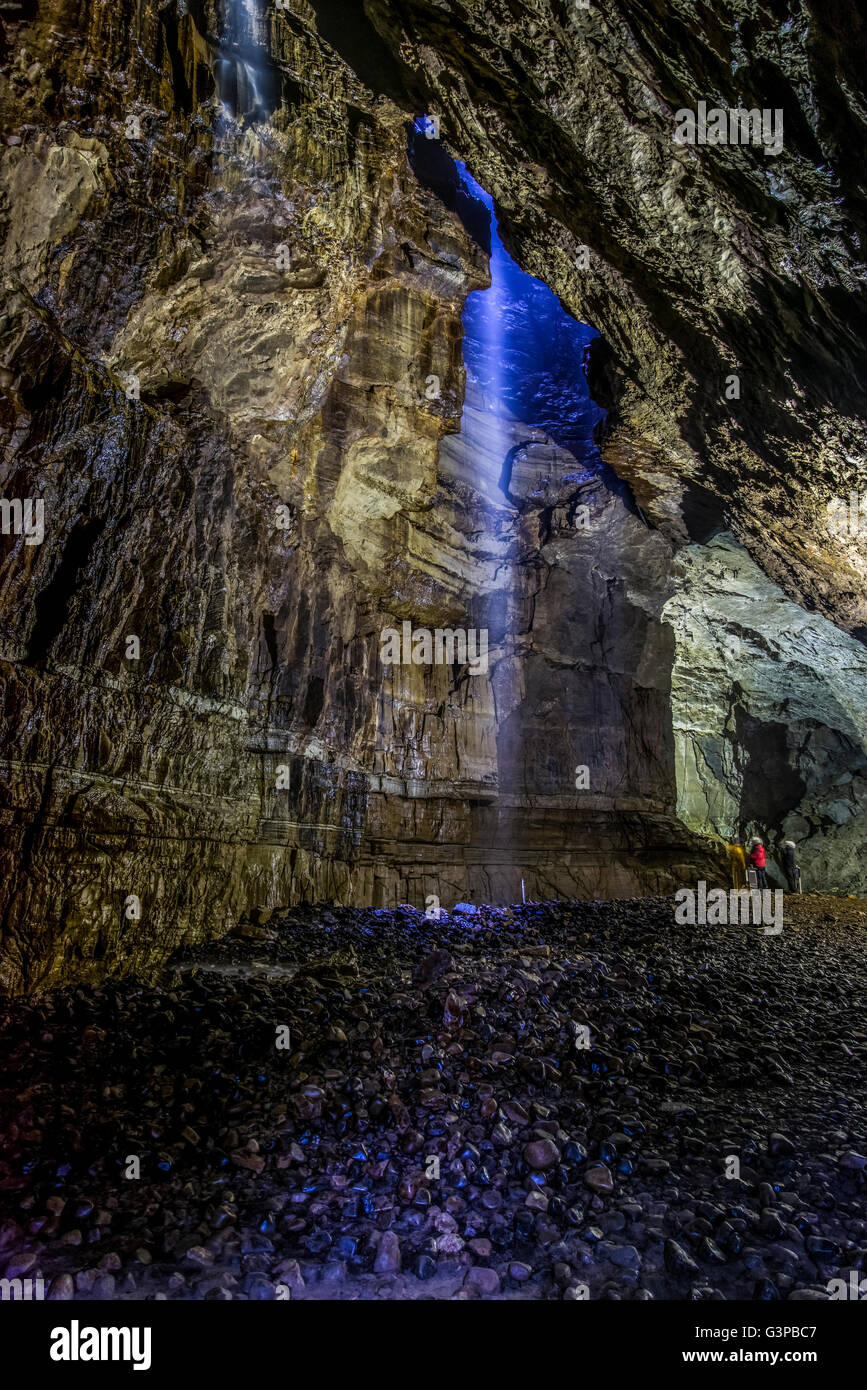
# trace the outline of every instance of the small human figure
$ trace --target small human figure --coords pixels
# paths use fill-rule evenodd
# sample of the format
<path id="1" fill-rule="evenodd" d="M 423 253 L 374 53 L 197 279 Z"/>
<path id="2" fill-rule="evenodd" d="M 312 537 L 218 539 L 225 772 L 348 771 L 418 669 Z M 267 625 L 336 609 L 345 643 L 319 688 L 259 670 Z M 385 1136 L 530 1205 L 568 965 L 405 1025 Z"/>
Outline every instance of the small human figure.
<path id="1" fill-rule="evenodd" d="M 766 857 L 765 850 L 762 840 L 758 837 L 753 837 L 750 842 L 750 865 L 756 871 L 757 886 L 760 890 L 768 888 L 766 869 Z"/>
<path id="2" fill-rule="evenodd" d="M 739 890 L 746 885 L 746 862 L 744 848 L 738 841 L 734 840 L 727 846 L 729 856 L 734 889 Z"/>
<path id="3" fill-rule="evenodd" d="M 800 870 L 796 860 L 796 845 L 792 840 L 787 840 L 782 843 L 781 860 L 790 893 L 798 892 L 798 884 L 800 877 Z"/>

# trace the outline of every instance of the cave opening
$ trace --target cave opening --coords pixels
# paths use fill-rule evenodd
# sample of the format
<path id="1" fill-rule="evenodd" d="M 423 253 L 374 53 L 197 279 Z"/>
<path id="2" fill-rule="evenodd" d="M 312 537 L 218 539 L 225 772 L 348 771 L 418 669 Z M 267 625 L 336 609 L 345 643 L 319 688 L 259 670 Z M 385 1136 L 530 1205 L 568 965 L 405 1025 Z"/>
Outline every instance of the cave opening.
<path id="1" fill-rule="evenodd" d="M 466 403 L 485 412 L 492 449 L 502 461 L 498 484 L 509 501 L 512 460 L 524 437 L 537 439 L 539 432 L 575 458 L 576 480 L 599 471 L 602 461 L 596 440 L 607 413 L 591 399 L 587 373 L 590 345 L 601 336 L 596 329 L 575 319 L 547 284 L 525 271 L 508 251 L 500 233 L 494 200 L 461 160 L 452 158 L 432 134 L 430 118 L 422 116 L 414 121 L 408 153 L 417 178 L 458 215 L 466 228 L 489 257 L 490 287 L 469 293 L 462 316 L 464 331 L 463 355 L 467 376 Z M 524 435 L 517 437 L 508 425 L 509 420 L 521 423 Z"/>
<path id="2" fill-rule="evenodd" d="M 600 336 L 595 328 L 580 322 L 565 310 L 557 295 L 544 282 L 523 270 L 506 248 L 500 234 L 493 200 L 461 161 L 457 162 L 459 177 L 470 196 L 482 203 L 490 213 L 490 289 L 470 293 L 464 311 L 464 360 L 470 384 L 483 397 L 488 414 L 503 408 L 529 428 L 543 431 L 587 469 L 595 472 L 601 461 L 595 436 L 606 415 L 590 396 L 586 369 L 590 344 Z"/>

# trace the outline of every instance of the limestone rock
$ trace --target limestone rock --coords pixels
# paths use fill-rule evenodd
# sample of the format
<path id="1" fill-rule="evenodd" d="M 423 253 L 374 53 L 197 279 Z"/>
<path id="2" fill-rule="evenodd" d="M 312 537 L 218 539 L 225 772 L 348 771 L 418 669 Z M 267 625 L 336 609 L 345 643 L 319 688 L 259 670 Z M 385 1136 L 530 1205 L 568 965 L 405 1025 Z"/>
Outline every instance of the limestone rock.
<path id="1" fill-rule="evenodd" d="M 805 870 L 830 887 L 864 887 L 854 848 L 864 797 L 861 635 L 867 622 L 863 537 L 832 536 L 823 522 L 828 492 L 847 497 L 863 460 L 865 401 L 859 248 L 867 239 L 855 186 L 865 74 L 829 16 L 782 31 L 771 11 L 732 0 L 751 25 L 709 29 L 706 8 L 680 0 L 663 24 L 623 3 L 583 10 L 530 0 L 513 20 L 474 0 L 454 25 L 441 5 L 365 0 L 362 46 L 319 5 L 136 8 L 127 0 L 83 0 L 73 34 L 60 0 L 45 0 L 31 19 L 10 16 L 0 84 L 4 309 L 0 324 L 0 491 L 45 503 L 42 542 L 5 527 L 0 555 L 1 988 L 15 992 L 129 973 L 153 979 L 176 948 L 233 931 L 253 913 L 308 899 L 381 906 L 552 897 L 627 897 L 727 874 L 720 839 L 732 818 L 803 841 Z M 464 335 L 468 297 L 487 290 L 496 242 L 485 209 L 457 185 L 449 155 L 461 157 L 494 198 L 503 245 L 600 335 L 572 375 L 541 372 L 533 353 L 538 289 L 525 289 L 510 309 L 527 350 L 508 349 L 527 386 L 493 402 Z M 728 71 L 746 101 L 786 105 L 784 151 L 679 147 L 670 139 L 674 110 L 711 94 Z M 402 626 L 487 631 L 488 667 L 383 665 L 380 636 Z M 744 647 L 736 699 L 721 636 L 732 626 L 705 589 L 719 580 L 724 524 L 737 535 L 725 555 L 749 588 L 742 602 L 723 579 Z M 440 175 L 423 175 L 407 125 L 424 104 L 442 117 Z M 768 761 L 786 770 L 772 806 L 766 788 Z M 722 394 L 730 372 L 742 379 L 738 402 Z M 576 437 L 556 431 L 566 409 Z"/>

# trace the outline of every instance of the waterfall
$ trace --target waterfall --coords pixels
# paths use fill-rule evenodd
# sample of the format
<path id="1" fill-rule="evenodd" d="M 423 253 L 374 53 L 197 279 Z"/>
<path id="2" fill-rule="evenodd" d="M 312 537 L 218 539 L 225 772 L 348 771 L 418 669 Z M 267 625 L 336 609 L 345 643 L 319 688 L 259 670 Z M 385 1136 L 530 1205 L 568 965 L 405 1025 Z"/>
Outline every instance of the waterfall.
<path id="1" fill-rule="evenodd" d="M 590 398 L 585 371 L 586 352 L 597 331 L 568 314 L 550 287 L 521 269 L 501 240 L 492 197 L 480 186 L 461 161 L 455 161 L 462 188 L 488 210 L 490 217 L 490 288 L 469 294 L 463 314 L 468 390 L 479 394 L 489 420 L 490 449 L 498 451 L 502 461 L 511 446 L 543 433 L 574 456 L 576 470 L 596 471 L 599 459 L 593 433 L 604 413 Z"/>
<path id="2" fill-rule="evenodd" d="M 214 70 L 218 97 L 226 114 L 236 119 L 248 118 L 253 121 L 265 121 L 279 103 L 280 82 L 278 73 L 270 61 L 267 46 L 267 20 L 263 0 L 226 0 L 224 29 L 218 47 Z"/>
<path id="3" fill-rule="evenodd" d="M 506 327 L 508 303 L 507 265 L 512 263 L 499 234 L 493 199 L 476 181 L 461 161 L 456 161 L 460 179 L 466 190 L 486 207 L 490 215 L 491 248 L 489 266 L 491 283 L 488 289 L 471 293 L 467 299 L 464 316 L 468 348 L 466 365 L 472 381 L 480 390 L 481 404 L 487 418 L 488 449 L 503 463 L 512 441 L 505 398 L 505 367 Z"/>

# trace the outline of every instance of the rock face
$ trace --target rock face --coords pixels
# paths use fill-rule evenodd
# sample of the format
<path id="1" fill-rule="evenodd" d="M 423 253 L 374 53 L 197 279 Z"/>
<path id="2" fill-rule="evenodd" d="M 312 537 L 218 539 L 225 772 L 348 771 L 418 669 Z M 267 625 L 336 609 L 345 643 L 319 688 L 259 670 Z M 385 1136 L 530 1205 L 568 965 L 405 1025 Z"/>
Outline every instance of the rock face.
<path id="1" fill-rule="evenodd" d="M 788 643 L 760 635 L 787 593 L 792 610 L 815 641 L 814 663 L 835 662 L 833 682 L 805 671 L 799 719 L 816 725 L 807 748 L 773 743 L 803 781 L 773 811 L 840 887 L 864 885 L 854 848 L 861 767 L 841 768 L 857 745 L 858 645 L 792 606 L 806 601 L 854 632 L 864 623 L 863 538 L 833 539 L 818 524 L 823 488 L 847 496 L 861 440 L 855 205 L 833 197 L 857 172 L 849 133 L 863 79 L 831 21 L 783 31 L 766 15 L 704 49 L 691 4 L 675 7 L 684 56 L 674 67 L 655 10 L 629 22 L 559 6 L 522 5 L 521 35 L 480 4 L 345 7 L 294 0 L 280 8 L 171 3 L 157 13 L 126 3 L 51 1 L 5 22 L 1 98 L 4 313 L 0 322 L 2 497 L 44 503 L 44 539 L 5 523 L 0 539 L 3 823 L 0 986 L 15 991 L 119 973 L 147 975 L 178 945 L 222 933 L 251 911 L 305 899 L 419 906 L 528 896 L 628 896 L 717 875 L 720 832 L 736 801 L 742 823 L 771 815 L 742 764 L 700 779 L 686 750 L 724 742 L 730 704 L 716 661 L 720 615 L 711 605 L 694 632 L 683 617 L 723 544 L 706 545 L 709 520 L 730 517 L 756 603 L 745 610 L 741 739 L 751 719 L 778 724 L 777 691 L 800 678 Z M 604 340 L 591 353 L 595 398 L 609 413 L 602 460 L 554 428 L 570 393 L 554 377 L 532 385 L 552 408 L 533 419 L 525 391 L 499 402 L 503 449 L 492 448 L 481 375 L 462 342 L 468 296 L 487 288 L 492 229 L 465 196 L 447 197 L 410 159 L 409 117 L 432 105 L 442 115 L 442 137 L 494 195 L 504 244 Z M 729 84 L 727 48 L 784 108 L 792 141 L 772 167 L 761 151 L 680 149 L 669 141 L 670 110 Z M 488 631 L 488 667 L 382 665 L 381 633 L 410 628 Z M 741 401 L 723 402 L 719 378 L 738 370 Z M 590 272 L 576 269 L 576 247 L 591 247 Z"/>
<path id="2" fill-rule="evenodd" d="M 825 527 L 827 501 L 864 486 L 867 376 L 863 250 L 867 236 L 860 158 L 867 94 L 863 62 L 866 20 L 854 0 L 818 8 L 797 0 L 784 11 L 770 3 L 734 0 L 709 8 L 695 0 L 664 4 L 609 0 L 584 7 L 547 0 L 492 5 L 486 0 L 366 0 L 365 10 L 392 51 L 400 54 L 414 98 L 439 115 L 441 128 L 495 199 L 503 239 L 521 265 L 550 284 L 578 319 L 596 326 L 606 346 L 595 397 L 614 414 L 605 457 L 632 486 L 644 513 L 677 542 L 723 519 L 788 594 L 851 630 L 865 627 L 867 530 L 844 544 Z M 756 109 L 782 125 L 782 146 L 675 143 L 678 110 L 697 111 L 699 101 L 711 109 Z M 331 39 L 351 60 L 359 41 L 335 28 Z M 740 398 L 726 398 L 729 376 L 739 376 Z"/>
<path id="3" fill-rule="evenodd" d="M 743 549 L 729 537 L 716 537 L 709 545 L 685 547 L 677 561 L 683 584 L 662 612 L 675 629 L 677 646 L 671 685 L 678 773 L 678 813 L 685 823 L 706 833 L 760 835 L 770 849 L 781 838 L 791 838 L 799 846 L 804 888 L 821 892 L 827 885 L 853 892 L 863 884 L 863 828 L 867 811 L 867 650 L 820 615 L 806 613 L 769 582 Z M 781 885 L 786 881 L 779 865 L 771 863 Z"/>

